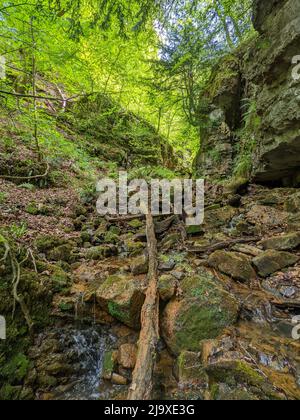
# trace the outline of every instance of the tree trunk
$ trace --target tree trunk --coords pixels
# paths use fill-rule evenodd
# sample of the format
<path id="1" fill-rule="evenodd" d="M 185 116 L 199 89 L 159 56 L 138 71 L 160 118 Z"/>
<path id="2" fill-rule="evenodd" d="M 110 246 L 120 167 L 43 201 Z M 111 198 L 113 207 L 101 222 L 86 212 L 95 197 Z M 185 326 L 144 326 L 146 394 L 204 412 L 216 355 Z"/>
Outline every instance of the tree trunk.
<path id="1" fill-rule="evenodd" d="M 148 287 L 145 302 L 142 309 L 141 318 L 141 331 L 139 341 L 137 359 L 136 365 L 133 374 L 132 384 L 129 391 L 128 400 L 150 400 L 152 396 L 153 384 L 153 376 L 156 358 L 156 350 L 159 337 L 159 306 L 158 283 L 158 273 L 157 242 L 155 234 L 155 227 L 152 215 L 150 213 L 147 217 L 147 235 L 149 260 Z"/>

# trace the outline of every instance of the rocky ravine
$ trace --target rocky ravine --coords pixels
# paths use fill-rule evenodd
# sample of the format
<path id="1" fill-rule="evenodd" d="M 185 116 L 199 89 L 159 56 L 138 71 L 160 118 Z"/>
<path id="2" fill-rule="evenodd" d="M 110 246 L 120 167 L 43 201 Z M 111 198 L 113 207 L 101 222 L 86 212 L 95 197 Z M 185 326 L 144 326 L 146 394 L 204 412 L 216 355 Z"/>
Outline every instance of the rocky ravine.
<path id="1" fill-rule="evenodd" d="M 300 198 L 298 189 L 271 189 L 251 184 L 234 200 L 218 187 L 207 184 L 206 212 L 204 225 L 187 228 L 187 239 L 183 233 L 182 222 L 172 218 L 165 223 L 157 222 L 160 253 L 161 340 L 158 351 L 155 380 L 155 397 L 160 398 L 201 399 L 298 399 L 300 395 L 300 342 L 292 338 L 292 318 L 300 313 L 300 215 L 299 210 Z M 47 321 L 22 360 L 14 360 L 18 367 L 19 376 L 11 377 L 10 387 L 2 388 L 2 398 L 6 398 L 5 391 L 24 399 L 99 398 L 125 398 L 135 360 L 140 321 L 139 316 L 144 299 L 147 265 L 145 228 L 143 220 L 136 219 L 126 222 L 110 222 L 96 215 L 93 202 L 89 200 L 73 206 L 68 221 L 73 224 L 69 239 L 58 230 L 55 235 L 38 235 L 34 245 L 38 263 L 38 273 L 34 274 L 28 267 L 31 283 L 27 284 L 27 290 L 34 290 L 38 302 L 52 296 L 48 315 L 43 305 L 44 317 Z M 35 215 L 31 221 L 32 225 L 51 222 L 50 216 Z M 83 354 L 88 349 L 97 366 L 82 363 Z M 30 308 L 37 321 L 41 315 L 33 302 Z M 5 302 L 2 298 L 1 312 L 5 313 Z M 91 379 L 89 375 L 93 376 L 92 388 L 86 385 Z M 92 328 L 91 334 L 86 330 Z"/>
<path id="2" fill-rule="evenodd" d="M 254 22 L 261 36 L 233 56 L 227 58 L 221 74 L 217 70 L 207 90 L 208 114 L 211 121 L 202 134 L 203 145 L 196 164 L 199 174 L 206 177 L 206 207 L 204 224 L 183 229 L 182 221 L 175 218 L 157 220 L 160 258 L 159 273 L 161 339 L 159 344 L 155 376 L 155 397 L 175 399 L 237 400 L 278 399 L 296 400 L 300 398 L 300 343 L 292 333 L 299 330 L 293 320 L 300 312 L 300 197 L 298 177 L 299 159 L 299 109 L 295 93 L 298 84 L 290 79 L 291 61 L 299 43 L 299 1 L 255 1 L 260 12 Z M 8 340 L 0 347 L 0 399 L 74 399 L 125 398 L 135 362 L 140 320 L 140 312 L 144 299 L 147 268 L 145 222 L 139 219 L 117 222 L 99 217 L 95 210 L 95 196 L 90 189 L 80 196 L 71 186 L 56 188 L 50 182 L 47 189 L 1 181 L 1 226 L 10 232 L 16 255 L 23 261 L 19 290 L 26 303 L 35 325 L 34 337 L 30 340 L 23 315 L 18 306 L 14 309 L 11 293 L 12 268 L 1 260 L 0 314 L 8 318 Z M 34 257 L 24 260 L 28 246 Z M 6 251 L 0 243 L 0 260 Z M 247 102 L 247 114 L 243 110 L 242 101 Z M 21 220 L 26 224 L 26 229 L 18 224 Z M 270 15 L 276 26 L 270 25 Z"/>

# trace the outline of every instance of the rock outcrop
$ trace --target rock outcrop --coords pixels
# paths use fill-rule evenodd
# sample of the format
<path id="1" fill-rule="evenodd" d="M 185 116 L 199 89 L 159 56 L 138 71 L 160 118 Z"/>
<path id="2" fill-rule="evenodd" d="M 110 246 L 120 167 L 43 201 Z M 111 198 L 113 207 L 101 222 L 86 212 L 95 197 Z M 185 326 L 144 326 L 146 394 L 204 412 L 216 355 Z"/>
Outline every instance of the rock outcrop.
<path id="1" fill-rule="evenodd" d="M 251 178 L 257 182 L 282 182 L 286 184 L 300 185 L 300 95 L 299 91 L 300 83 L 299 71 L 300 53 L 299 43 L 300 39 L 300 0 L 261 0 L 255 2 L 253 23 L 258 33 L 251 41 L 223 60 L 215 70 L 207 88 L 206 94 L 209 104 L 208 113 L 209 126 L 202 130 L 201 141 L 202 145 L 196 164 L 199 175 L 213 179 L 223 179 L 235 175 Z"/>

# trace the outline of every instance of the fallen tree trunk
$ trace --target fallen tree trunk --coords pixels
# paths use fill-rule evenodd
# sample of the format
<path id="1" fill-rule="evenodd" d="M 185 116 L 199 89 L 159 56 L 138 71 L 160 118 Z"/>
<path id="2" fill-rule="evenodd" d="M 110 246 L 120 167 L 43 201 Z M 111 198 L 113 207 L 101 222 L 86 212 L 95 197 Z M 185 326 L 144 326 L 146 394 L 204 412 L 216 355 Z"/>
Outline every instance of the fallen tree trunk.
<path id="1" fill-rule="evenodd" d="M 149 261 L 148 286 L 146 297 L 142 310 L 141 317 L 141 329 L 139 341 L 136 365 L 133 374 L 132 384 L 129 391 L 128 400 L 150 400 L 152 396 L 153 384 L 153 376 L 156 358 L 156 351 L 159 338 L 159 306 L 158 283 L 158 267 L 157 242 L 155 232 L 155 227 L 152 215 L 150 214 L 146 216 L 147 224 L 147 234 Z"/>

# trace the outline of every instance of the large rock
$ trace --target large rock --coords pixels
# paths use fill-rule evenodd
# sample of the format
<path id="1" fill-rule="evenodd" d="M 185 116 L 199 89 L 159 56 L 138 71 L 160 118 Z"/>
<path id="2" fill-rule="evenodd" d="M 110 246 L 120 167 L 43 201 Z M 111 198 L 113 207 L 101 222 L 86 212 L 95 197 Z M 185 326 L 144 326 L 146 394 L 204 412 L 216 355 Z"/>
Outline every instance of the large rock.
<path id="1" fill-rule="evenodd" d="M 299 261 L 299 257 L 293 254 L 285 252 L 281 252 L 273 250 L 269 250 L 254 259 L 253 263 L 257 269 L 258 272 L 261 277 L 267 277 L 272 274 L 284 268 L 291 266 L 295 264 Z"/>
<path id="2" fill-rule="evenodd" d="M 100 306 L 116 319 L 128 326 L 135 329 L 140 329 L 140 316 L 141 310 L 145 297 L 139 281 L 135 280 L 130 276 L 110 276 L 98 289 L 96 292 L 96 299 Z"/>
<path id="3" fill-rule="evenodd" d="M 294 57 L 299 55 L 300 29 L 300 2 L 293 0 L 255 0 L 254 5 L 254 24 L 260 33 L 260 36 L 247 43 L 229 58 L 223 59 L 212 76 L 206 90 L 207 103 L 207 117 L 212 123 L 201 135 L 201 149 L 196 160 L 196 166 L 200 174 L 210 178 L 222 179 L 233 175 L 250 178 L 258 182 L 270 182 L 277 181 L 286 184 L 300 184 L 300 133 L 299 126 L 300 122 L 299 91 L 300 81 L 292 77 L 292 73 L 297 63 L 292 61 Z M 248 118 L 245 130 L 240 130 L 244 125 L 245 118 Z M 236 138 L 242 144 L 236 149 Z M 253 147 L 249 145 L 253 141 Z"/>
<path id="4" fill-rule="evenodd" d="M 236 280 L 244 282 L 248 282 L 256 278 L 256 274 L 250 262 L 249 258 L 242 254 L 235 252 L 217 251 L 211 255 L 208 261 L 211 266 Z"/>
<path id="5" fill-rule="evenodd" d="M 162 332 L 162 336 L 166 342 L 168 347 L 172 353 L 178 355 L 183 351 L 189 351 L 196 352 L 200 350 L 200 340 L 216 338 L 225 328 L 235 323 L 238 315 L 239 307 L 238 303 L 234 297 L 225 290 L 221 282 L 208 271 L 203 269 L 198 276 L 187 278 L 180 284 L 183 292 L 183 298 L 179 300 L 175 298 L 168 303 L 163 313 L 161 322 Z"/>
<path id="6" fill-rule="evenodd" d="M 284 235 L 271 238 L 267 240 L 261 242 L 261 245 L 266 249 L 271 249 L 281 251 L 285 251 L 292 250 L 300 246 L 300 233 L 292 233 L 290 234 Z"/>

